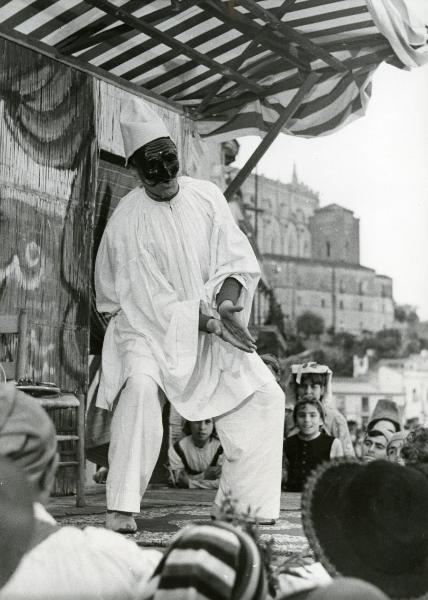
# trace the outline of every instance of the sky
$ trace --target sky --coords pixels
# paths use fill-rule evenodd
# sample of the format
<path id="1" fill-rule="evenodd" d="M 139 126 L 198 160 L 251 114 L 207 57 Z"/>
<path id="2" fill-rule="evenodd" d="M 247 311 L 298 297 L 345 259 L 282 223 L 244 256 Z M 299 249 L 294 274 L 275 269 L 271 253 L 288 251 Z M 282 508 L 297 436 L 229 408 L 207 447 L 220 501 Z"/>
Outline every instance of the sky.
<path id="1" fill-rule="evenodd" d="M 298 178 L 320 194 L 321 207 L 335 202 L 354 211 L 354 216 L 360 219 L 360 263 L 393 278 L 394 283 L 394 298 L 397 303 L 416 305 L 420 319 L 428 320 L 428 65 L 406 72 L 383 63 L 374 74 L 372 96 L 366 115 L 333 134 L 313 139 L 306 139 L 280 134 L 258 165 L 258 173 L 285 182 L 290 182 L 294 162 L 296 166 Z M 238 140 L 241 146 L 235 165 L 242 166 L 260 141 L 256 136 L 248 136 Z"/>

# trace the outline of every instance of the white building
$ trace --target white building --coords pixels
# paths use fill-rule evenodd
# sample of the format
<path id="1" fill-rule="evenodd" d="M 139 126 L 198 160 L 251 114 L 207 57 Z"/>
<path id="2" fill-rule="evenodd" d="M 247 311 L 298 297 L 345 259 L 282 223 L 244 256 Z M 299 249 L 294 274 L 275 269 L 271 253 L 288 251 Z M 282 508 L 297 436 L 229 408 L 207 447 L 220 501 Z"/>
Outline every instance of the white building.
<path id="1" fill-rule="evenodd" d="M 383 398 L 395 401 L 400 409 L 403 423 L 412 426 L 417 423 L 426 425 L 428 421 L 428 351 L 424 350 L 420 354 L 398 359 L 384 359 L 379 361 L 375 368 L 355 377 L 344 378 L 340 377 L 333 377 L 333 405 L 345 415 L 348 421 L 352 420 L 357 422 L 359 426 L 366 424 L 378 400 Z"/>

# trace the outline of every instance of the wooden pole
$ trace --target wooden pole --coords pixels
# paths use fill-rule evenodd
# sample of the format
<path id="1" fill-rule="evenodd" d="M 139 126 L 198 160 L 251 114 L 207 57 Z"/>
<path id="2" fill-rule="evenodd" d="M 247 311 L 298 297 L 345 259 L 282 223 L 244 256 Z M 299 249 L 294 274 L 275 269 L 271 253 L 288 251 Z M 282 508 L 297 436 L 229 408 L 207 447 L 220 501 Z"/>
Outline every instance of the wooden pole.
<path id="1" fill-rule="evenodd" d="M 78 468 L 77 469 L 76 492 L 76 505 L 79 507 L 84 507 L 86 503 L 85 500 L 85 427 L 85 394 L 80 393 L 76 395 L 80 404 L 77 408 L 77 432 L 78 438 L 76 451 L 77 455 Z"/>
<path id="2" fill-rule="evenodd" d="M 256 165 L 271 145 L 283 128 L 292 117 L 295 112 L 300 106 L 302 102 L 311 89 L 318 78 L 317 73 L 311 73 L 303 83 L 295 95 L 268 132 L 263 139 L 252 155 L 247 161 L 235 178 L 228 186 L 224 194 L 229 201 L 246 179 Z"/>

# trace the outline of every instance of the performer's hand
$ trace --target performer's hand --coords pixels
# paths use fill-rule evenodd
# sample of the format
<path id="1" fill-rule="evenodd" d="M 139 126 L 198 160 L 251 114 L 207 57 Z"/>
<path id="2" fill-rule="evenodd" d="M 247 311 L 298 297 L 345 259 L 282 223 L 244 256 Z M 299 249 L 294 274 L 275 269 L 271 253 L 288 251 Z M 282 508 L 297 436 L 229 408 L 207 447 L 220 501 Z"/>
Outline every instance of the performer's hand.
<path id="1" fill-rule="evenodd" d="M 250 349 L 247 344 L 242 343 L 240 339 L 234 336 L 226 327 L 221 320 L 215 318 L 211 318 L 207 323 L 206 328 L 207 332 L 211 333 L 218 336 L 223 340 L 240 349 L 246 352 L 254 352 L 253 348 Z"/>
<path id="2" fill-rule="evenodd" d="M 244 346 L 245 351 L 252 352 L 256 349 L 255 340 L 250 333 L 248 329 L 241 321 L 238 314 L 243 310 L 243 306 L 235 306 L 231 300 L 224 300 L 218 308 L 218 310 L 222 323 L 229 333 Z"/>

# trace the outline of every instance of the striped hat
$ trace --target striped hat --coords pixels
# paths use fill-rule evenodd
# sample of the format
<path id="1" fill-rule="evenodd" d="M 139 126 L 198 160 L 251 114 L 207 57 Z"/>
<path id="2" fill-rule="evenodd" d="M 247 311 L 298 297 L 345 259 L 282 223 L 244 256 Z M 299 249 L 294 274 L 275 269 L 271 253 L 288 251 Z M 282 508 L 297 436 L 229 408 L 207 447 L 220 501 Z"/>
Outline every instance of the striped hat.
<path id="1" fill-rule="evenodd" d="M 260 553 L 254 541 L 248 534 L 228 523 L 218 522 L 211 524 L 190 526 L 181 530 L 162 559 L 145 589 L 142 600 L 261 600 L 267 596 L 267 587 L 265 574 Z"/>

